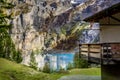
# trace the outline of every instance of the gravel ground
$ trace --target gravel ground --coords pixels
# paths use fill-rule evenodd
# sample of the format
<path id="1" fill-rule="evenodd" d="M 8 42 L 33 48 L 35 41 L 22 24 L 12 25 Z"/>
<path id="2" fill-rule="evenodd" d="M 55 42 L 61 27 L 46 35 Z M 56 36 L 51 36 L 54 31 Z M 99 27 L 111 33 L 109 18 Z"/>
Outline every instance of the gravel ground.
<path id="1" fill-rule="evenodd" d="M 73 75 L 69 76 L 64 76 L 57 80 L 101 80 L 101 77 L 99 76 L 92 76 L 80 75 Z"/>

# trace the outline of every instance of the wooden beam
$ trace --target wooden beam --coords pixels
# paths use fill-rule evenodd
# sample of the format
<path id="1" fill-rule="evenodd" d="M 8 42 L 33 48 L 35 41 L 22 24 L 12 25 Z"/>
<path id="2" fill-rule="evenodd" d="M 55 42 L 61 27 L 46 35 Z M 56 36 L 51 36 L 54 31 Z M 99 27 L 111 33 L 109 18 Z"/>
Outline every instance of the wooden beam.
<path id="1" fill-rule="evenodd" d="M 109 17 L 119 22 L 120 22 L 120 19 L 117 18 L 111 15 L 109 15 Z"/>
<path id="2" fill-rule="evenodd" d="M 88 22 L 92 21 L 96 21 L 95 22 L 100 20 L 100 19 L 110 16 L 108 15 L 112 15 L 115 14 L 120 13 L 120 3 L 117 4 L 112 6 L 102 11 L 100 11 L 100 12 L 93 15 L 83 20 Z"/>

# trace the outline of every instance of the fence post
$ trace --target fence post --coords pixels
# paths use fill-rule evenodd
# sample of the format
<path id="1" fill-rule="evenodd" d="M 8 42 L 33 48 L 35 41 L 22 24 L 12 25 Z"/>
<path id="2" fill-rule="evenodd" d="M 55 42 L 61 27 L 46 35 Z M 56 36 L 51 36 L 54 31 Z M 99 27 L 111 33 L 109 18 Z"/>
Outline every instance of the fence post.
<path id="1" fill-rule="evenodd" d="M 100 54 L 100 64 L 103 65 L 103 44 L 100 44 L 100 49 L 101 47 Z"/>
<path id="2" fill-rule="evenodd" d="M 88 44 L 88 61 L 90 61 L 90 44 Z"/>

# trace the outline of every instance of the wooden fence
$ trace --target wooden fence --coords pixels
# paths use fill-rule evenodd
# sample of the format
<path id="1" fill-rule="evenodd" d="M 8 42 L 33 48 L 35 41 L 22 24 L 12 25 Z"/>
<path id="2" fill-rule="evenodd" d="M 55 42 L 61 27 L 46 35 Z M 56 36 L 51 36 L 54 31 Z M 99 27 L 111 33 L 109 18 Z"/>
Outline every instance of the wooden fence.
<path id="1" fill-rule="evenodd" d="M 84 59 L 89 60 L 87 61 L 101 64 L 119 64 L 120 62 L 120 43 L 101 43 L 97 44 L 81 44 L 79 45 L 80 49 L 80 57 L 82 57 Z"/>

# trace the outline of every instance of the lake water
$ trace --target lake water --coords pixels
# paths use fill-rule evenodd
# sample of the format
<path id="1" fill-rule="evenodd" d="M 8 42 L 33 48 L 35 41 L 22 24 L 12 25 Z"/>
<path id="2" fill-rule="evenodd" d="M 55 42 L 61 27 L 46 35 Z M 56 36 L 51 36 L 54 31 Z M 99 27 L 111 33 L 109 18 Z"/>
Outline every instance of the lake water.
<path id="1" fill-rule="evenodd" d="M 61 69 L 67 70 L 68 66 L 68 64 L 73 64 L 74 57 L 74 53 L 56 53 L 52 54 L 47 54 L 45 58 L 45 62 L 48 62 L 50 66 L 50 69 L 54 71 L 59 71 Z"/>

